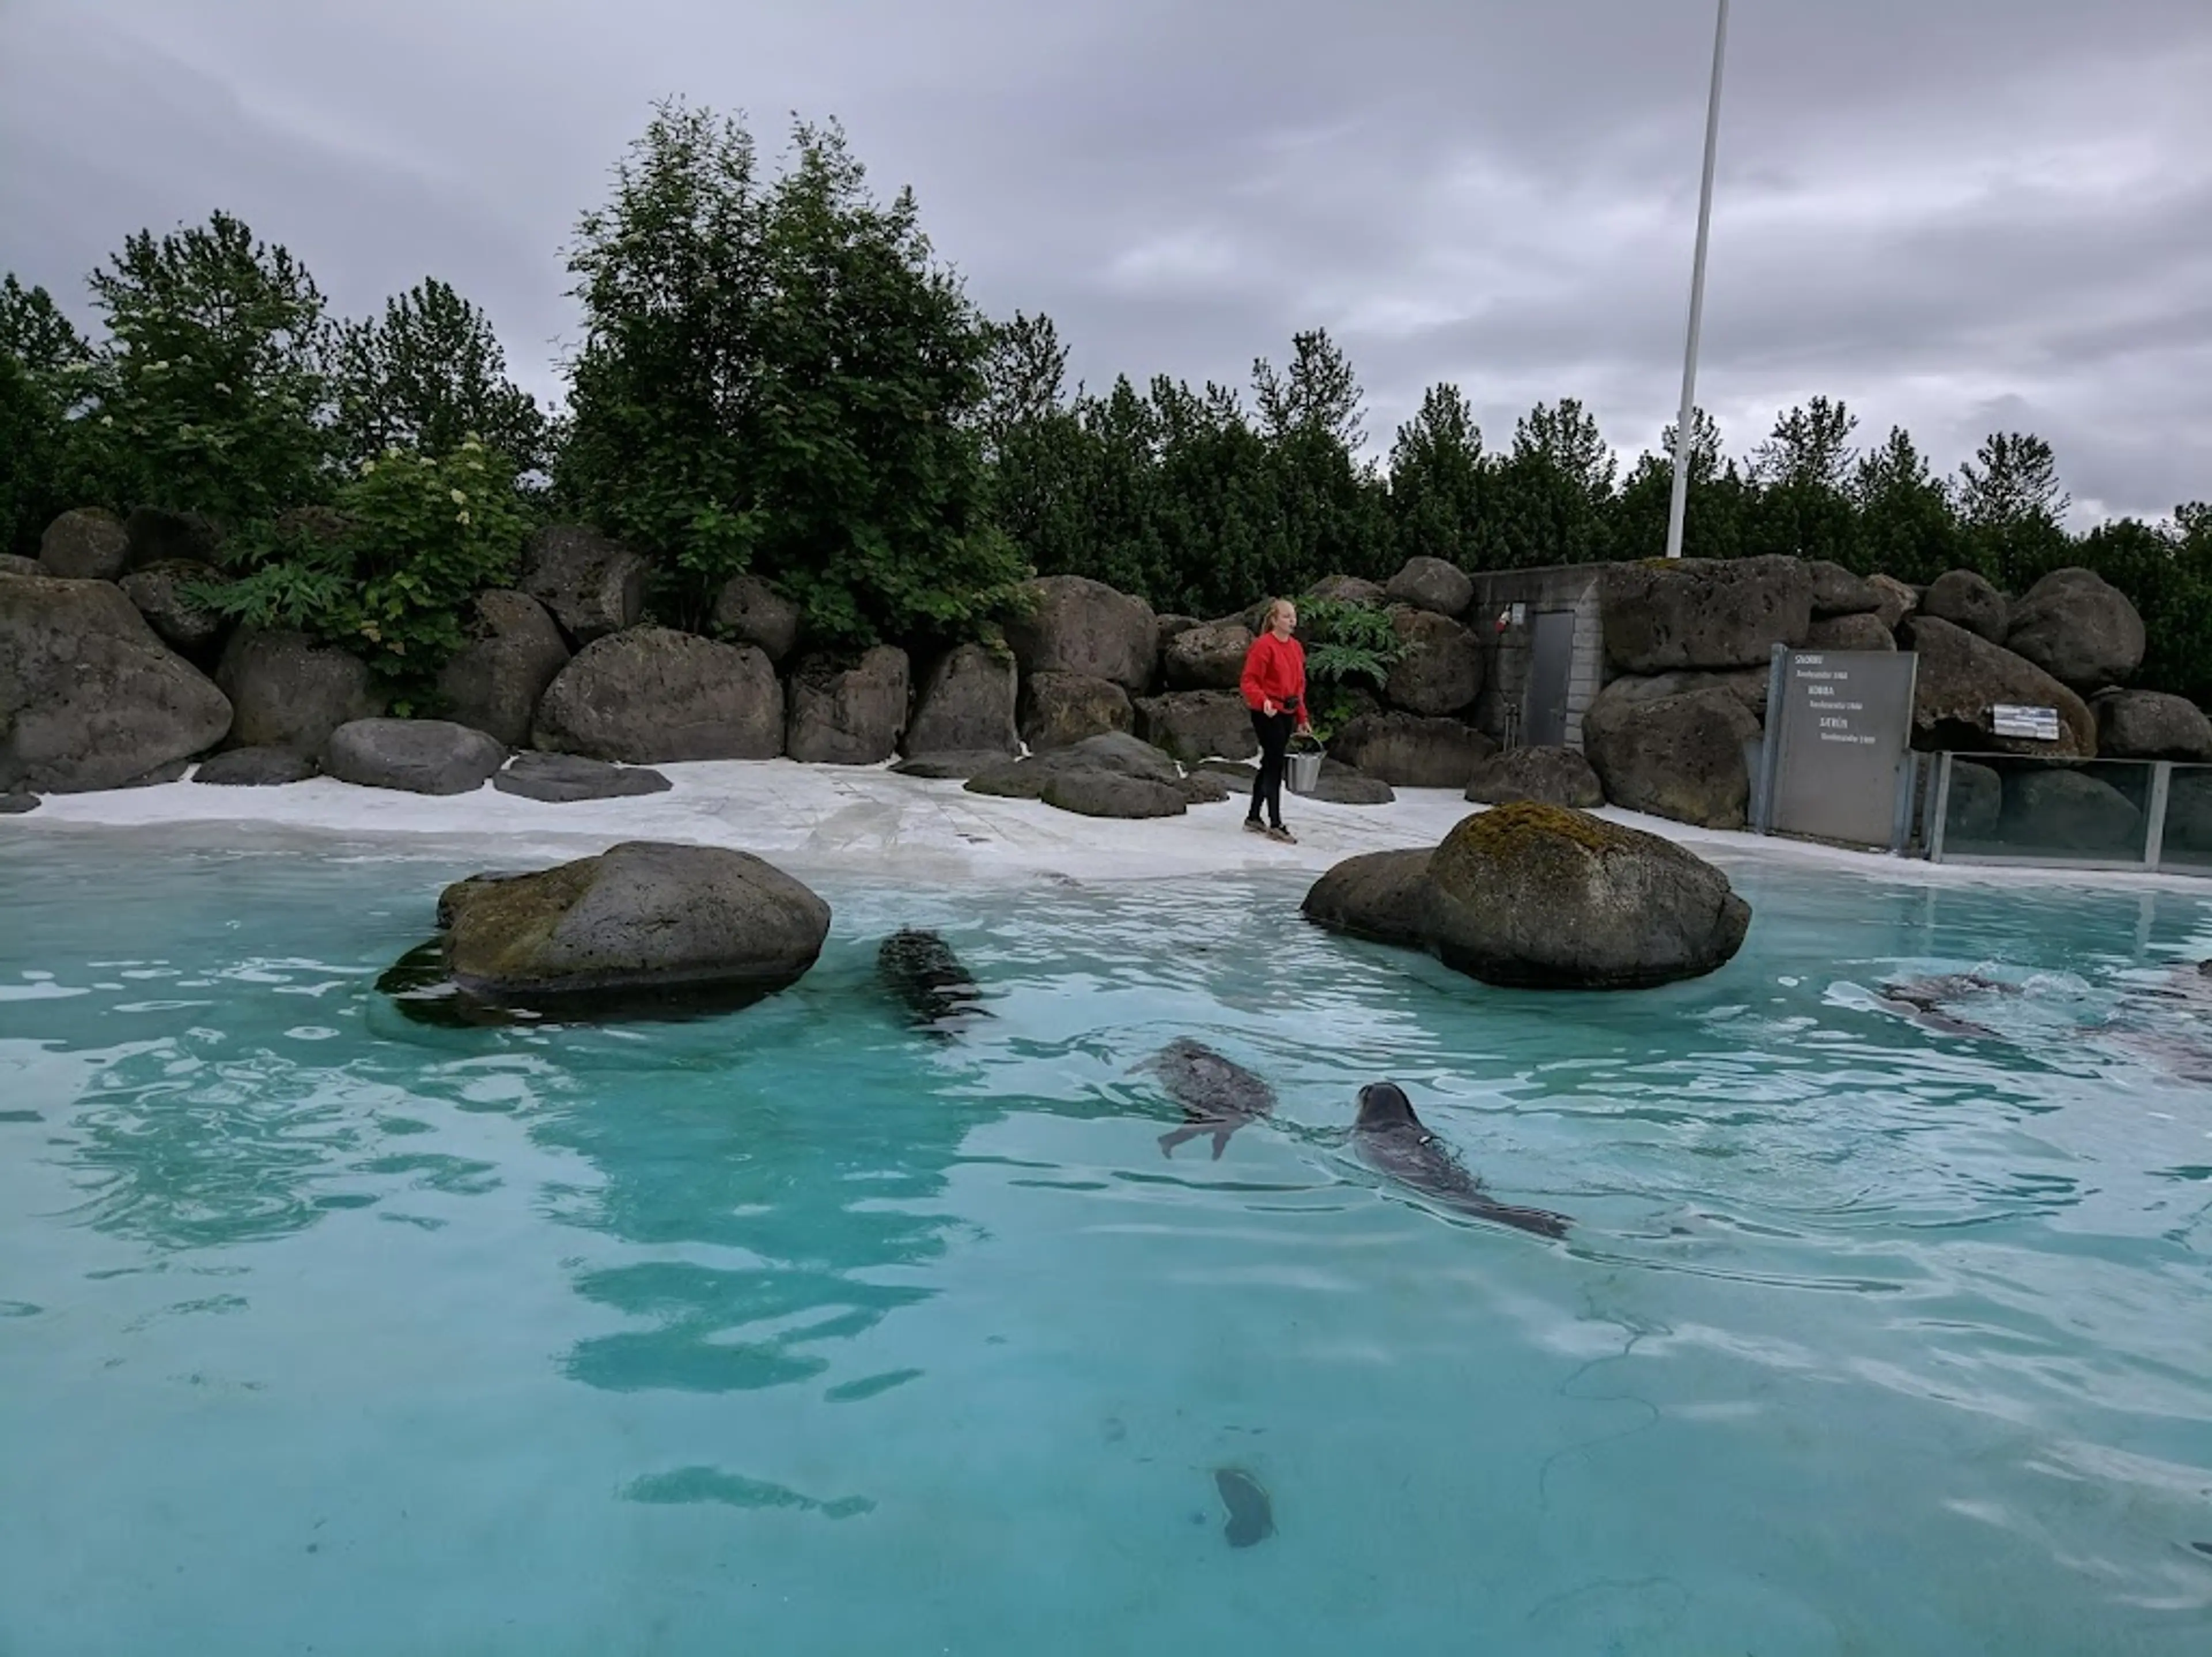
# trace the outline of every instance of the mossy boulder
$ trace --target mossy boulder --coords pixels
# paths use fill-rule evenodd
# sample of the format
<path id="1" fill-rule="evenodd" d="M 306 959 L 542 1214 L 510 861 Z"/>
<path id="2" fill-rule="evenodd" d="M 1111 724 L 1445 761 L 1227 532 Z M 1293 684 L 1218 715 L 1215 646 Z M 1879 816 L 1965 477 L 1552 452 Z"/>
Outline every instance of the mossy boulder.
<path id="1" fill-rule="evenodd" d="M 1427 951 L 1455 970 L 1493 985 L 1523 988 L 1615 989 L 1650 987 L 1711 972 L 1734 957 L 1747 935 L 1751 911 L 1721 871 L 1674 843 L 1570 808 L 1520 801 L 1463 819 L 1434 851 L 1373 854 L 1337 865 L 1309 892 L 1303 911 L 1318 924 L 1350 934 Z"/>
<path id="2" fill-rule="evenodd" d="M 409 984 L 415 1008 L 441 996 L 477 1007 L 591 1018 L 720 1009 L 759 999 L 796 983 L 817 960 L 830 922 L 830 907 L 808 887 L 755 856 L 729 849 L 626 841 L 597 856 L 528 874 L 476 876 L 447 887 L 439 899 L 441 984 Z"/>

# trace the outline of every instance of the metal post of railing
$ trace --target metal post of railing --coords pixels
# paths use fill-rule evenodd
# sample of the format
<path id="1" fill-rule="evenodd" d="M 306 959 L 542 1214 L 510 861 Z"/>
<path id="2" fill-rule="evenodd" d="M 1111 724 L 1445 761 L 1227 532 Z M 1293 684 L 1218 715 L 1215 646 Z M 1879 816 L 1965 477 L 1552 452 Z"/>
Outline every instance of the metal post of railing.
<path id="1" fill-rule="evenodd" d="M 2148 825 L 2144 851 L 2145 866 L 2151 870 L 2158 870 L 2162 859 L 2165 824 L 2169 801 L 2172 762 L 2159 761 L 2154 764 L 2147 810 Z"/>
<path id="2" fill-rule="evenodd" d="M 1928 859 L 1932 864 L 1942 862 L 1946 825 L 1953 770 L 1953 755 L 1945 752 L 1937 753 L 1935 759 L 1935 776 L 1929 810 Z"/>

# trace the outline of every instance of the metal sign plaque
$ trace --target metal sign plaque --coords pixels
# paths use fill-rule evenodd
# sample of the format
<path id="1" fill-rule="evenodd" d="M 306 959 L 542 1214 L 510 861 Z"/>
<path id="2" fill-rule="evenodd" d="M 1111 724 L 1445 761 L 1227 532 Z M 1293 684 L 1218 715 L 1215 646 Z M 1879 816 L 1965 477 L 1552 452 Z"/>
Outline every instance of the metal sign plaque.
<path id="1" fill-rule="evenodd" d="M 2059 714 L 2057 708 L 1996 704 L 1991 711 L 1992 734 L 1998 736 L 2036 740 L 2056 743 L 2060 738 Z"/>
<path id="2" fill-rule="evenodd" d="M 1917 656 L 1907 652 L 1777 650 L 1770 690 L 1765 773 L 1765 828 L 1871 846 L 1896 844 L 1899 801 L 1911 728 Z"/>

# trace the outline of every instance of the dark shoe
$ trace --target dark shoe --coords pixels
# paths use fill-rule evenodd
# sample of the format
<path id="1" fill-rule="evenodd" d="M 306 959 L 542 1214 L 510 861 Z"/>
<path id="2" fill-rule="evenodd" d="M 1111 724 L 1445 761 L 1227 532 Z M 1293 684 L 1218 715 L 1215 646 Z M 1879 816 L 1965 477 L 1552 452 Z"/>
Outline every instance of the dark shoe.
<path id="1" fill-rule="evenodd" d="M 1243 826 L 1247 832 L 1257 833 L 1266 833 L 1267 831 L 1260 819 L 1249 817 L 1244 820 Z"/>
<path id="2" fill-rule="evenodd" d="M 1284 826 L 1278 825 L 1267 828 L 1264 832 L 1267 838 L 1282 844 L 1297 844 L 1296 837 Z"/>

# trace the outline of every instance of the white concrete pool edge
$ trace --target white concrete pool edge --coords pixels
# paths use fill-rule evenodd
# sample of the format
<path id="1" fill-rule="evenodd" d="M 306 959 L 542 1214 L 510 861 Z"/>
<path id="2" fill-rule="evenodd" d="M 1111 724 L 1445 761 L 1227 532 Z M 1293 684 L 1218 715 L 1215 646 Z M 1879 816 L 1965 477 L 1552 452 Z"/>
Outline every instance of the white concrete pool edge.
<path id="1" fill-rule="evenodd" d="M 552 806 L 484 787 L 466 795 L 431 797 L 360 787 L 325 777 L 279 787 L 231 788 L 185 782 L 96 793 L 48 795 L 36 812 L 0 819 L 0 844 L 20 836 L 88 831 L 230 830 L 367 842 L 398 855 L 480 850 L 502 866 L 590 855 L 623 839 L 662 839 L 743 849 L 793 869 L 963 881 L 1046 877 L 1100 881 L 1267 872 L 1314 874 L 1359 853 L 1433 845 L 1462 817 L 1486 809 L 1448 789 L 1402 789 L 1390 806 L 1345 807 L 1286 796 L 1286 817 L 1300 840 L 1288 847 L 1243 832 L 1238 801 L 1194 807 L 1186 817 L 1133 821 L 1082 818 L 1036 802 L 966 794 L 960 781 L 909 778 L 878 767 L 810 765 L 780 760 L 678 763 L 658 766 L 674 786 L 660 795 Z M 1702 829 L 1607 807 L 1598 816 L 1663 836 L 1726 865 L 1767 860 L 1875 880 L 1930 886 L 2065 886 L 2212 892 L 2203 878 L 2142 871 L 1948 865 L 1735 832 Z"/>

